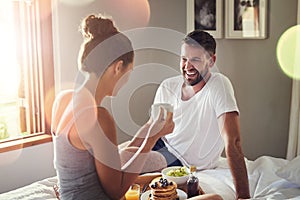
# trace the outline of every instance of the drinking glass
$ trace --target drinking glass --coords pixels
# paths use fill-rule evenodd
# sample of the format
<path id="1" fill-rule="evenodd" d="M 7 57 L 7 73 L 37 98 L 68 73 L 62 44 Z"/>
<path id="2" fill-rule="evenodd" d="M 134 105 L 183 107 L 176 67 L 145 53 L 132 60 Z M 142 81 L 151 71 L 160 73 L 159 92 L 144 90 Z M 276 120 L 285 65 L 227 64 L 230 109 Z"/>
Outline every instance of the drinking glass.
<path id="1" fill-rule="evenodd" d="M 138 184 L 132 184 L 128 190 L 125 195 L 125 199 L 128 200 L 139 200 L 140 194 L 140 185 Z"/>

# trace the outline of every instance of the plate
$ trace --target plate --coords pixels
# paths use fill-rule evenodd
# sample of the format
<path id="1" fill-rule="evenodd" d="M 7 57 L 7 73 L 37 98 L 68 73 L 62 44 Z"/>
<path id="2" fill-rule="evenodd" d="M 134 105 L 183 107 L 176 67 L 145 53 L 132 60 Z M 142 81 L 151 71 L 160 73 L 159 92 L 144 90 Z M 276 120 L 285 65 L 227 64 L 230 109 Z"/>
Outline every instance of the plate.
<path id="1" fill-rule="evenodd" d="M 187 195 L 183 190 L 177 189 L 176 190 L 179 197 L 179 200 L 183 200 L 187 199 Z M 151 191 L 149 190 L 145 192 L 141 195 L 141 196 L 140 200 L 148 200 L 149 195 Z"/>

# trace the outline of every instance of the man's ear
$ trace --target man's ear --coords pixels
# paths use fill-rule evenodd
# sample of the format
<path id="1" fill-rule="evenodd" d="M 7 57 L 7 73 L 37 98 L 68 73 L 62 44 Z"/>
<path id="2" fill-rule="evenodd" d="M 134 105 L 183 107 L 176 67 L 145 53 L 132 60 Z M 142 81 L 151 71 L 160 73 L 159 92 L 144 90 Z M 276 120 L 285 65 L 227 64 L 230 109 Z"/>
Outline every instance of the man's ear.
<path id="1" fill-rule="evenodd" d="M 210 61 L 209 66 L 212 67 L 214 66 L 216 60 L 216 56 L 214 55 L 213 54 L 210 58 Z"/>

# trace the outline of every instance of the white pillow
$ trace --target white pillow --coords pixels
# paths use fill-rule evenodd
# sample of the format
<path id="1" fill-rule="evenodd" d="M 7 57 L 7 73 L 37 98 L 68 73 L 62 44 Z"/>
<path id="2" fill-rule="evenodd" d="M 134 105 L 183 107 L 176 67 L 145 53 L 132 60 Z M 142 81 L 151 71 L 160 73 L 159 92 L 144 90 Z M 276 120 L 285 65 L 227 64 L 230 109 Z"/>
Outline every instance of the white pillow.
<path id="1" fill-rule="evenodd" d="M 289 181 L 290 182 L 297 184 L 300 186 L 300 156 L 298 156 L 292 160 L 287 164 L 279 169 L 276 173 L 276 175 Z"/>

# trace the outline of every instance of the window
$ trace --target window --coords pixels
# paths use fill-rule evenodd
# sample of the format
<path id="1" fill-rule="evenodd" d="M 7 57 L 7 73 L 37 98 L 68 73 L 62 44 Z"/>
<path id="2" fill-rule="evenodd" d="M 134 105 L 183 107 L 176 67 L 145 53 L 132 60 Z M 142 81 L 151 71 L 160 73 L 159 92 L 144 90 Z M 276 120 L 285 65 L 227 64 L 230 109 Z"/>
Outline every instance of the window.
<path id="1" fill-rule="evenodd" d="M 1 4 L 6 4 L 0 7 L 1 10 L 0 15 L 0 24 L 1 28 L 0 35 L 0 41 L 1 45 L 0 50 L 1 61 L 0 70 L 1 70 L 0 77 L 0 139 L 4 139 L 10 136 L 12 137 L 16 134 L 18 130 L 17 125 L 17 100 L 19 77 L 19 72 L 16 60 L 15 34 L 13 26 L 13 12 L 5 12 L 5 9 L 12 10 L 12 5 L 7 3 L 6 1 Z M 9 135 L 8 132 L 12 133 Z"/>
<path id="2" fill-rule="evenodd" d="M 50 126 L 51 112 L 54 95 L 54 75 L 52 32 L 51 0 L 5 0 L 0 3 L 1 10 L 3 10 L 0 15 L 0 41 L 1 39 L 0 53 L 1 57 L 3 56 L 0 67 L 1 72 L 0 83 L 0 146 L 9 146 L 8 142 L 22 140 L 32 138 L 40 134 L 50 133 Z"/>

